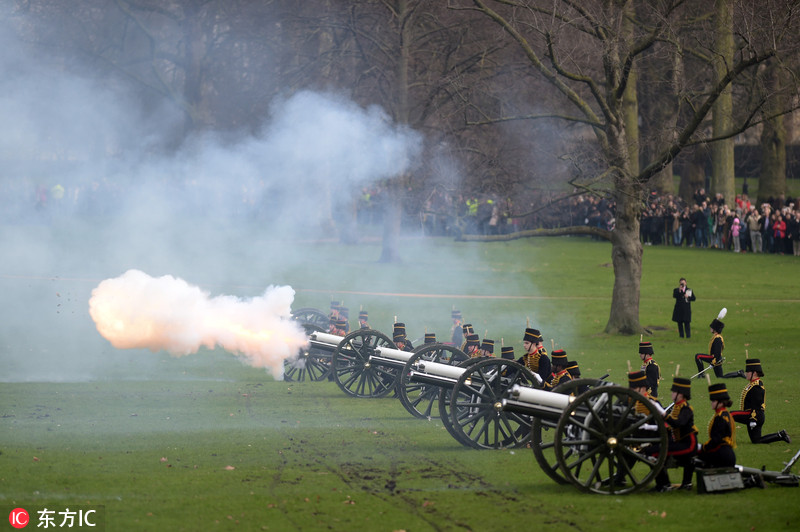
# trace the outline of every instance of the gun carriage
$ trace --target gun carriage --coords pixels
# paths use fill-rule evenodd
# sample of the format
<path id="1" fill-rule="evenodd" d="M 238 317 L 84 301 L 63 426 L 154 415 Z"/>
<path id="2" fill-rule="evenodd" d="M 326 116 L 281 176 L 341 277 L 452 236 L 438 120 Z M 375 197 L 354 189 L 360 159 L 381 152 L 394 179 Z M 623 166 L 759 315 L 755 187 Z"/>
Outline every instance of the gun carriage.
<path id="1" fill-rule="evenodd" d="M 582 379 L 566 382 L 552 390 L 543 390 L 540 377 L 515 361 L 496 358 L 470 358 L 458 348 L 443 344 L 428 344 L 410 352 L 399 350 L 389 337 L 376 330 L 359 329 L 343 337 L 316 330 L 309 331 L 309 352 L 322 353 L 315 358 L 326 365 L 330 377 L 347 394 L 358 398 L 383 397 L 394 391 L 406 409 L 415 417 L 430 418 L 437 412 L 448 432 L 463 445 L 479 449 L 508 449 L 530 446 L 538 464 L 547 475 L 558 483 L 574 485 L 583 491 L 602 494 L 625 494 L 643 490 L 666 464 L 667 453 L 647 453 L 649 445 L 667 449 L 668 434 L 661 408 L 633 390 L 599 379 Z M 782 474 L 779 479 L 796 482 L 797 476 Z M 761 471 L 766 480 L 773 480 Z"/>

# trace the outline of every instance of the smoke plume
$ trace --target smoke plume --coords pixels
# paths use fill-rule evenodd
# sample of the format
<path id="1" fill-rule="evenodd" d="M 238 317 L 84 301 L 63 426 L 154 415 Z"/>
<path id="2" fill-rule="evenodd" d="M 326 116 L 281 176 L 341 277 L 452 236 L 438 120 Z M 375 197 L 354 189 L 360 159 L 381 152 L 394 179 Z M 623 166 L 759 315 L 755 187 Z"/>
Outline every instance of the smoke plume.
<path id="1" fill-rule="evenodd" d="M 304 331 L 289 317 L 295 291 L 289 286 L 269 287 L 262 296 L 250 299 L 227 296 L 209 297 L 209 294 L 183 280 L 168 275 L 154 278 L 138 270 L 130 270 L 119 277 L 102 281 L 93 291 L 89 302 L 90 314 L 100 334 L 118 349 L 148 349 L 154 352 L 164 350 L 175 356 L 194 354 L 202 347 L 213 349 L 218 346 L 237 355 L 248 365 L 269 370 L 277 380 L 283 378 L 283 361 L 295 355 L 307 342 Z"/>

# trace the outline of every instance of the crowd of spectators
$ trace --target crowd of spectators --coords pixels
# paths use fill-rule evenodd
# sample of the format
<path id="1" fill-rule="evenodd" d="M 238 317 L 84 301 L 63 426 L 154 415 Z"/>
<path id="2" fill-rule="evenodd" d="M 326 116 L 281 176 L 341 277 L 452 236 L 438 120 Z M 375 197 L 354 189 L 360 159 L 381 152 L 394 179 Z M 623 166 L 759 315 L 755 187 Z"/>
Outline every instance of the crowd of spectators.
<path id="1" fill-rule="evenodd" d="M 644 202 L 639 235 L 644 245 L 670 245 L 744 252 L 800 255 L 800 199 L 775 198 L 758 205 L 753 204 L 746 193 L 738 194 L 730 205 L 719 193 L 712 197 L 701 187 L 688 202 L 677 195 L 650 193 Z M 543 192 L 523 208 L 509 199 L 491 195 L 453 195 L 436 188 L 420 202 L 406 202 L 404 225 L 409 228 L 420 227 L 425 235 L 457 236 L 464 234 L 499 235 L 529 229 L 565 227 L 584 225 L 613 231 L 615 222 L 615 202 L 589 194 L 575 194 L 560 198 Z M 6 181 L 1 191 L 4 218 L 18 222 L 30 217 L 55 217 L 59 215 L 89 214 L 103 216 L 118 212 L 125 199 L 124 187 L 102 179 L 80 187 L 42 186 L 31 187 L 31 183 Z M 163 182 L 154 187 L 157 197 L 180 198 L 189 210 L 202 212 L 212 207 L 219 210 L 220 204 L 210 205 L 202 198 L 219 198 L 199 185 L 190 186 Z M 265 208 L 264 191 L 258 187 L 243 187 L 231 195 L 226 217 L 258 217 Z M 362 225 L 378 225 L 382 221 L 385 193 L 380 187 L 363 188 L 356 206 L 358 223 Z"/>
<path id="2" fill-rule="evenodd" d="M 673 194 L 661 195 L 653 192 L 646 199 L 641 219 L 640 236 L 644 245 L 665 245 L 717 249 L 739 252 L 767 253 L 800 255 L 800 199 L 795 200 L 782 198 L 770 199 L 760 205 L 753 204 L 747 194 L 737 195 L 732 205 L 728 205 L 720 193 L 711 198 L 703 188 L 696 190 L 689 202 Z M 452 200 L 441 194 L 432 194 L 425 206 L 422 215 L 423 228 L 427 234 L 438 235 L 476 234 L 489 235 L 511 233 L 524 229 L 565 227 L 583 225 L 612 230 L 615 223 L 615 203 L 611 200 L 586 194 L 571 195 L 558 201 L 541 199 L 546 208 L 520 214 L 510 199 L 500 199 L 492 195 L 474 196 L 459 196 Z"/>
<path id="3" fill-rule="evenodd" d="M 771 199 L 759 205 L 753 204 L 747 194 L 737 195 L 730 206 L 720 194 L 710 198 L 702 188 L 696 191 L 691 201 L 687 202 L 673 195 L 661 196 L 651 193 L 641 219 L 641 239 L 645 245 L 666 245 L 718 249 L 736 252 L 771 253 L 800 255 L 800 204 L 797 200 L 781 198 Z"/>

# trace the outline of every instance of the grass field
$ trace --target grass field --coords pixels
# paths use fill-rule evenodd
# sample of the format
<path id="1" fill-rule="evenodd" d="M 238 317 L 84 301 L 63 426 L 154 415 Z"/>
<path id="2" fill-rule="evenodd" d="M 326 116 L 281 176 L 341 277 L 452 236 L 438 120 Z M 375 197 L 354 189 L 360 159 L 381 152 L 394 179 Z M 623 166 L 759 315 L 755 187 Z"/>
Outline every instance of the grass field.
<path id="1" fill-rule="evenodd" d="M 332 383 L 290 383 L 277 381 L 220 350 L 175 359 L 163 353 L 117 351 L 104 343 L 83 314 L 96 275 L 116 276 L 119 270 L 71 270 L 26 278 L 9 274 L 0 279 L 7 293 L 71 293 L 77 318 L 60 340 L 64 352 L 80 352 L 102 370 L 85 379 L 37 379 L 35 373 L 23 377 L 24 359 L 40 357 L 39 338 L 5 325 L 0 360 L 9 370 L 0 388 L 0 502 L 6 510 L 100 506 L 107 530 L 581 530 L 795 530 L 800 522 L 799 489 L 778 487 L 712 495 L 681 492 L 610 497 L 582 494 L 575 487 L 558 485 L 541 473 L 530 450 L 470 451 L 456 442 L 437 420 L 413 419 L 396 399 L 351 399 Z M 216 294 L 259 295 L 268 284 L 289 284 L 297 290 L 294 307 L 326 307 L 331 298 L 342 299 L 354 316 L 359 306 L 369 310 L 372 327 L 389 333 L 396 315 L 415 339 L 427 330 L 448 336 L 450 308 L 457 306 L 478 332 L 519 349 L 526 320 L 542 330 L 546 344 L 564 348 L 589 377 L 609 373 L 612 381 L 624 384 L 629 362 L 636 367 L 638 338 L 603 335 L 613 283 L 609 244 L 581 238 L 560 238 L 471 245 L 443 239 L 403 240 L 403 265 L 378 264 L 379 245 L 299 244 L 264 243 L 282 259 L 255 267 L 251 247 L 231 249 L 224 265 L 194 275 L 189 265 L 169 271 Z M 777 470 L 796 452 L 800 436 L 798 372 L 800 288 L 798 259 L 784 256 L 744 255 L 703 250 L 651 247 L 645 248 L 640 320 L 650 331 L 666 389 L 677 366 L 684 377 L 694 373 L 693 354 L 708 351 L 708 322 L 727 306 L 725 341 L 726 371 L 743 367 L 746 356 L 761 358 L 766 373 L 768 433 L 784 428 L 797 439 L 792 444 L 752 445 L 740 430 L 736 455 L 740 464 Z M 671 291 L 682 275 L 695 291 L 692 339 L 679 339 L 671 317 Z M 711 414 L 704 381 L 695 381 L 692 404 L 702 437 Z M 735 402 L 745 381 L 726 380 Z M 50 347 L 45 361 L 57 366 L 57 349 Z M 44 324 L 61 319 L 42 316 Z"/>

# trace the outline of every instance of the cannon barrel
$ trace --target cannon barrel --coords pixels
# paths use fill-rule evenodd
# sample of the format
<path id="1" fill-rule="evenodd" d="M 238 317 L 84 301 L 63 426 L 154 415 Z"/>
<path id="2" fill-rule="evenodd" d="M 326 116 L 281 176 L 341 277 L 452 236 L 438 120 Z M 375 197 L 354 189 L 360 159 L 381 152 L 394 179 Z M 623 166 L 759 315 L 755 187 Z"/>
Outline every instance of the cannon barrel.
<path id="1" fill-rule="evenodd" d="M 510 396 L 502 399 L 502 408 L 510 412 L 514 412 L 552 421 L 557 421 L 565 410 L 575 398 L 573 396 L 517 385 L 513 385 L 509 391 Z"/>

